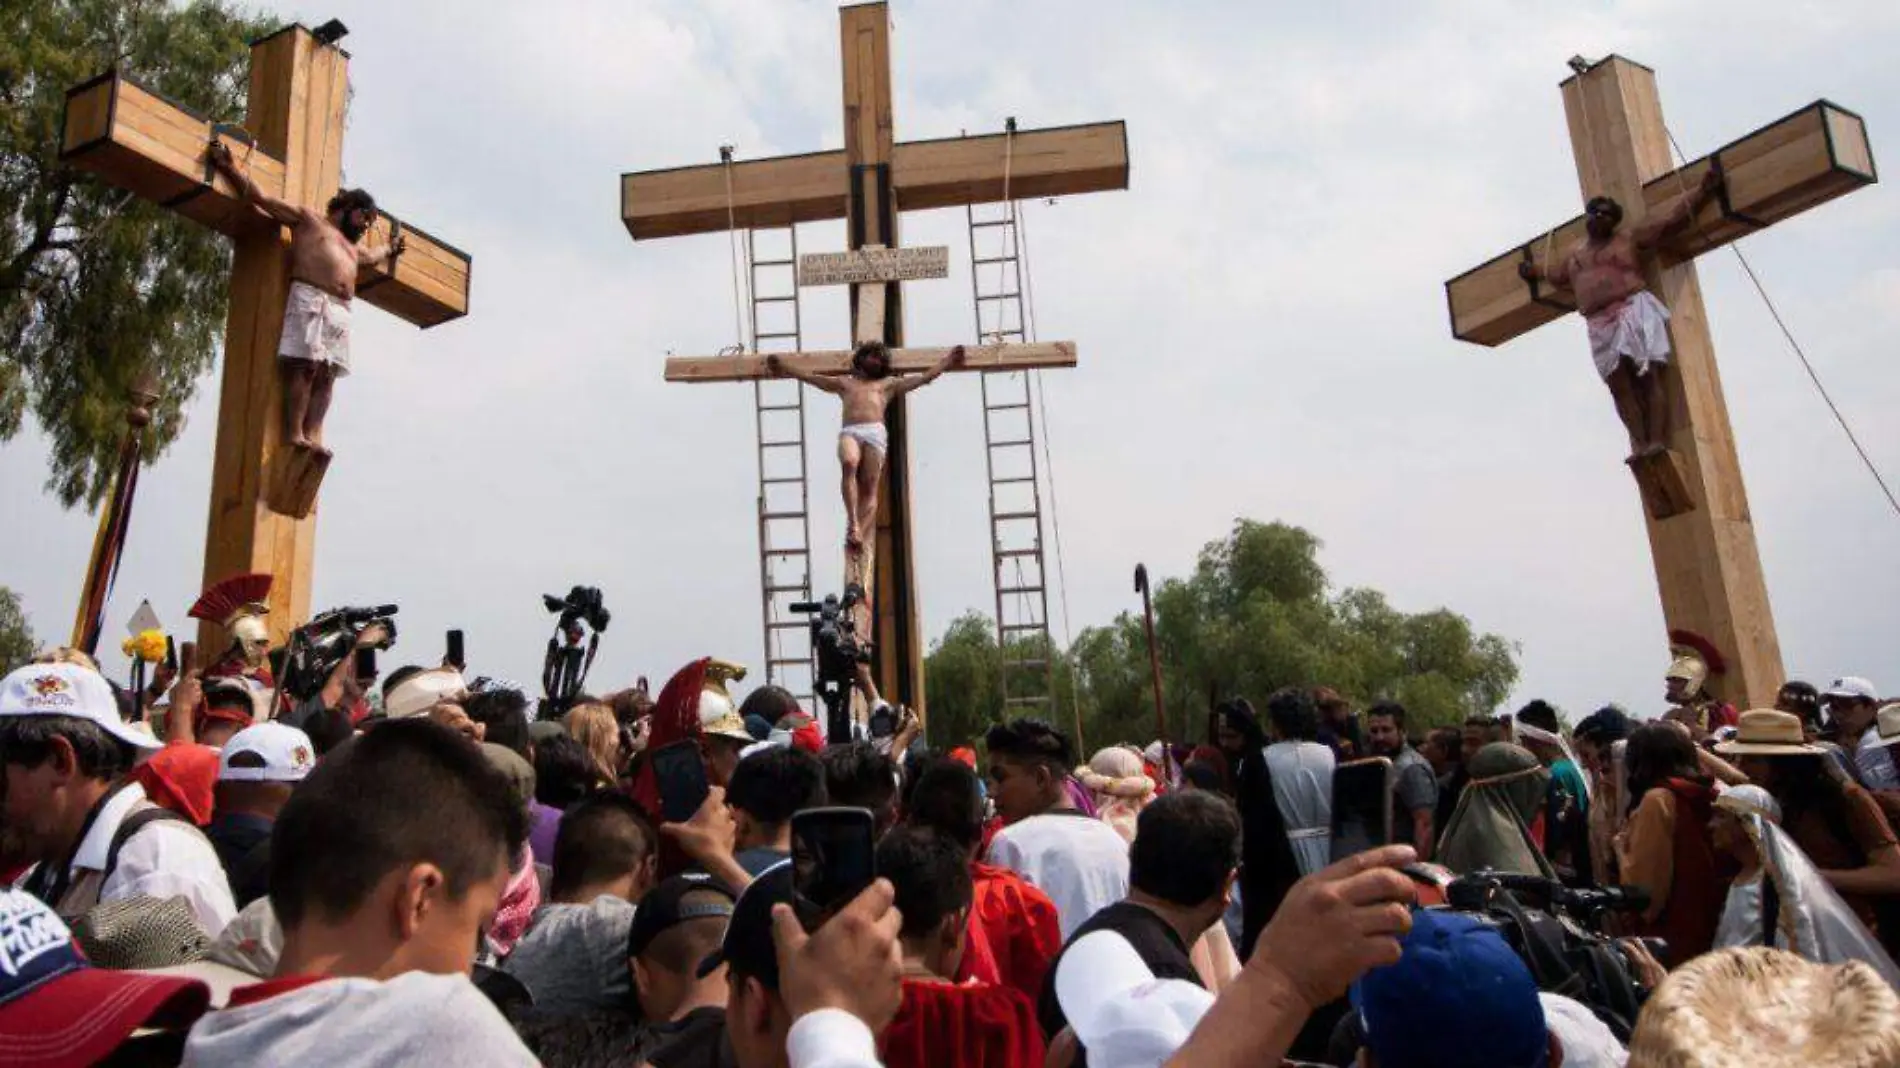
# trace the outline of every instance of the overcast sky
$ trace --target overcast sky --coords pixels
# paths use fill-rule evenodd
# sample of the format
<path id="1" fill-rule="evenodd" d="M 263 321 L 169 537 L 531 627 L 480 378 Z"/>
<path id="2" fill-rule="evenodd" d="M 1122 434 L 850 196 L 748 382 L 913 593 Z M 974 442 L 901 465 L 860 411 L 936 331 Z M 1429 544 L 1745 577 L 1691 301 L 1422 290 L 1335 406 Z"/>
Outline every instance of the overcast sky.
<path id="1" fill-rule="evenodd" d="M 895 111 L 899 139 L 1125 118 L 1132 157 L 1132 188 L 1026 207 L 1041 337 L 1079 342 L 1081 369 L 1045 376 L 1074 631 L 1131 607 L 1132 565 L 1177 576 L 1239 516 L 1296 523 L 1319 535 L 1334 584 L 1378 587 L 1406 611 L 1447 606 L 1522 644 L 1520 698 L 1542 695 L 1577 714 L 1609 699 L 1654 712 L 1667 649 L 1642 518 L 1617 422 L 1574 318 L 1490 351 L 1448 335 L 1442 282 L 1579 209 L 1558 85 L 1567 57 L 1618 52 L 1658 69 L 1666 115 L 1684 151 L 1697 156 L 1823 96 L 1864 114 L 1883 163 L 1900 122 L 1900 7 L 1889 0 L 1366 4 L 1138 3 L 1127 0 L 902 0 L 894 5 Z M 475 256 L 472 315 L 424 333 L 372 309 L 358 317 L 355 375 L 340 385 L 317 549 L 316 603 L 400 602 L 404 639 L 390 662 L 434 660 L 444 628 L 465 627 L 473 670 L 533 681 L 550 621 L 537 594 L 598 584 L 615 614 L 591 686 L 603 690 L 706 654 L 760 662 L 751 390 L 662 383 L 664 354 L 707 354 L 735 340 L 724 235 L 632 243 L 617 217 L 620 172 L 712 161 L 723 142 L 750 158 L 842 145 L 835 5 L 789 0 L 335 0 L 321 7 L 273 6 L 286 19 L 346 21 L 355 93 L 345 157 L 348 181 Z M 1701 273 L 1782 647 L 1793 676 L 1860 674 L 1900 691 L 1900 528 L 1728 252 L 1706 259 Z M 1876 185 L 1752 238 L 1743 246 L 1876 461 L 1899 478 L 1900 196 Z M 991 600 L 978 383 L 957 375 L 912 399 L 918 570 L 928 634 Z M 183 438 L 145 475 L 107 633 L 114 645 L 141 596 L 177 629 L 198 591 L 215 413 L 216 373 L 204 382 Z M 31 430 L 0 451 L 10 517 L 0 528 L 0 582 L 19 590 L 43 640 L 66 637 L 95 523 L 40 494 L 46 444 Z M 906 287 L 912 343 L 953 343 L 972 332 L 964 214 L 958 209 L 905 215 L 905 243 L 950 245 L 951 278 Z M 829 402 L 811 420 L 816 542 L 838 542 Z M 842 289 L 806 292 L 807 345 L 846 343 Z M 843 248 L 841 223 L 801 229 L 804 252 Z M 815 557 L 819 590 L 837 585 L 838 556 Z"/>

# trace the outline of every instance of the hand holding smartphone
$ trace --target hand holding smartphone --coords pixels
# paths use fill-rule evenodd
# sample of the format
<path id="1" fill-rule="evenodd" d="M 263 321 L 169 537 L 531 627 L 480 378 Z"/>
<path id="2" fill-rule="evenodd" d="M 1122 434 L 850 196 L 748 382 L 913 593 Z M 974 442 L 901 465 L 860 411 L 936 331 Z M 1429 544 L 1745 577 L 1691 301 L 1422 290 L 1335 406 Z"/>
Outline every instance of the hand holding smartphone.
<path id="1" fill-rule="evenodd" d="M 703 759 L 695 740 L 684 739 L 655 750 L 651 758 L 660 795 L 663 821 L 671 823 L 684 823 L 692 819 L 709 794 L 710 786 Z"/>
<path id="2" fill-rule="evenodd" d="M 815 927 L 855 898 L 875 880 L 875 818 L 868 808 L 824 807 L 797 812 L 792 817 L 792 856 L 795 896 L 800 907 L 816 913 Z"/>

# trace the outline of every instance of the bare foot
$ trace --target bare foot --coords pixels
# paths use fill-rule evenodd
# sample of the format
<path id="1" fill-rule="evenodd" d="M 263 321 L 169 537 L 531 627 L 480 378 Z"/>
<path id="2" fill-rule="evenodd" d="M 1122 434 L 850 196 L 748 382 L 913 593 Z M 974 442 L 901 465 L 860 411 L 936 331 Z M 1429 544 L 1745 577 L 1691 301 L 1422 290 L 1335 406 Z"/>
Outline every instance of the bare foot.
<path id="1" fill-rule="evenodd" d="M 333 457 L 333 451 L 322 443 L 317 441 L 311 441 L 308 446 L 315 452 L 326 459 Z"/>
<path id="2" fill-rule="evenodd" d="M 1653 442 L 1644 446 L 1640 452 L 1641 456 L 1652 457 L 1663 455 L 1667 450 L 1667 443 L 1660 442 Z"/>
<path id="3" fill-rule="evenodd" d="M 299 449 L 306 449 L 311 448 L 315 445 L 310 439 L 300 434 L 288 437 L 285 443 L 288 447 Z"/>
<path id="4" fill-rule="evenodd" d="M 863 545 L 862 539 L 857 526 L 854 524 L 847 527 L 845 538 L 846 547 L 854 550 L 861 549 Z"/>

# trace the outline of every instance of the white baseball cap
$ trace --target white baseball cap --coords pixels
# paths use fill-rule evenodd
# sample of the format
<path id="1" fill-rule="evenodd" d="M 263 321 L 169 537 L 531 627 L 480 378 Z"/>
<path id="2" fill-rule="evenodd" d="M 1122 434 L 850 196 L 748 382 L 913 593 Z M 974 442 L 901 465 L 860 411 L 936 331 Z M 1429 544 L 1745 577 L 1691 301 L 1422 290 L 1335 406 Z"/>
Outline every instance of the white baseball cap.
<path id="1" fill-rule="evenodd" d="M 1878 691 L 1870 681 L 1862 677 L 1838 677 L 1822 696 L 1826 698 L 1846 699 L 1850 700 L 1857 699 L 1875 702 L 1879 700 Z"/>
<path id="2" fill-rule="evenodd" d="M 456 701 L 466 696 L 468 688 L 461 674 L 450 668 L 432 668 L 418 672 L 403 681 L 384 697 L 384 716 L 393 719 L 421 715 L 443 701 Z"/>
<path id="3" fill-rule="evenodd" d="M 292 783 L 301 781 L 315 765 L 314 748 L 307 734 L 299 729 L 272 720 L 241 729 L 226 742 L 220 754 L 218 777 L 219 782 L 261 782 Z M 240 756 L 248 758 L 238 762 Z"/>
<path id="4" fill-rule="evenodd" d="M 1067 947 L 1056 969 L 1055 986 L 1058 1002 L 1092 1068 L 1157 1068 L 1177 1051 L 1215 1000 L 1214 995 L 1189 981 L 1157 979 L 1130 943 L 1117 932 L 1104 930 L 1091 932 Z"/>
<path id="5" fill-rule="evenodd" d="M 150 734 L 138 732 L 120 718 L 117 700 L 105 678 L 95 671 L 75 664 L 57 663 L 21 667 L 0 680 L 0 716 L 64 716 L 89 721 L 124 743 L 143 750 L 156 750 L 162 744 Z"/>

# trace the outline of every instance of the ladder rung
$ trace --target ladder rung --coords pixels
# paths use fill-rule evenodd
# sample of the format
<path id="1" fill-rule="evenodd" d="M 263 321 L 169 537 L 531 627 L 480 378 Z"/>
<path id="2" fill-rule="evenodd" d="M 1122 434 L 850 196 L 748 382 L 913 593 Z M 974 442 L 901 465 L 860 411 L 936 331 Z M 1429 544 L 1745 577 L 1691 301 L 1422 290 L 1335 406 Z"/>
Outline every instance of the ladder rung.
<path id="1" fill-rule="evenodd" d="M 997 550 L 994 555 L 1001 558 L 1040 556 L 1041 551 L 1039 548 L 1025 549 Z"/>
<path id="2" fill-rule="evenodd" d="M 763 520 L 777 520 L 805 518 L 808 513 L 802 510 L 794 511 L 764 512 L 758 517 Z"/>
<path id="3" fill-rule="evenodd" d="M 1023 511 L 1018 512 L 994 513 L 991 518 L 993 522 L 1016 520 L 1039 519 L 1039 511 Z"/>
<path id="4" fill-rule="evenodd" d="M 809 587 L 804 584 L 798 584 L 771 585 L 764 588 L 764 592 L 768 595 L 785 592 L 808 593 Z"/>
<path id="5" fill-rule="evenodd" d="M 1003 478 L 995 478 L 991 479 L 991 485 L 1019 484 L 1035 482 L 1037 480 L 1032 476 L 1014 476 Z"/>
<path id="6" fill-rule="evenodd" d="M 1015 220 L 1006 218 L 997 220 L 973 220 L 970 225 L 974 228 L 984 228 L 1000 226 L 1012 225 Z"/>
<path id="7" fill-rule="evenodd" d="M 788 476 L 786 477 L 775 477 L 762 479 L 761 484 L 769 485 L 778 484 L 787 484 L 802 483 L 806 481 L 804 478 L 795 476 Z"/>
<path id="8" fill-rule="evenodd" d="M 771 259 L 767 260 L 756 260 L 752 261 L 753 268 L 764 267 L 790 266 L 795 264 L 795 261 L 791 259 Z"/>
<path id="9" fill-rule="evenodd" d="M 791 440 L 760 441 L 759 448 L 774 448 L 803 447 L 804 443 L 803 439 L 794 439 Z"/>
<path id="10" fill-rule="evenodd" d="M 763 412 L 782 411 L 795 411 L 802 410 L 802 404 L 794 403 L 792 404 L 768 405 L 758 405 L 756 410 Z"/>
<path id="11" fill-rule="evenodd" d="M 780 659 L 768 660 L 768 665 L 773 667 L 796 666 L 809 666 L 812 661 L 808 658 Z"/>
<path id="12" fill-rule="evenodd" d="M 988 443 L 988 448 L 995 449 L 1000 448 L 1030 446 L 1033 445 L 1033 439 L 1013 439 Z"/>
<path id="13" fill-rule="evenodd" d="M 795 332 L 768 332 L 755 334 L 755 339 L 760 340 L 796 338 L 800 335 Z"/>
<path id="14" fill-rule="evenodd" d="M 993 295 L 980 295 L 975 298 L 978 302 L 985 301 L 995 301 L 1015 299 L 1021 298 L 1021 292 L 1006 292 Z"/>
<path id="15" fill-rule="evenodd" d="M 1013 256 L 1000 256 L 994 257 L 978 258 L 972 261 L 974 265 L 982 265 L 1013 262 L 1017 261 L 1019 257 Z"/>
<path id="16" fill-rule="evenodd" d="M 1029 624 L 1003 624 L 998 628 L 1003 631 L 1046 631 L 1046 624 L 1040 623 L 1031 623 Z"/>
<path id="17" fill-rule="evenodd" d="M 796 620 L 794 621 L 786 621 L 774 622 L 767 624 L 768 629 L 777 630 L 798 629 L 805 630 L 809 630 L 809 623 L 804 620 Z"/>
<path id="18" fill-rule="evenodd" d="M 1043 592 L 1045 588 L 1038 585 L 1034 586 L 1002 587 L 997 590 L 999 596 L 1017 595 Z"/>
<path id="19" fill-rule="evenodd" d="M 1000 411 L 1026 409 L 1030 407 L 1029 402 L 1010 402 L 1012 403 L 999 404 L 986 406 L 986 410 L 991 412 Z"/>
<path id="20" fill-rule="evenodd" d="M 753 297 L 753 303 L 759 303 L 793 302 L 797 300 L 798 296 L 775 296 Z"/>
<path id="21" fill-rule="evenodd" d="M 1031 659 L 1029 660 L 1006 660 L 1004 664 L 1005 668 L 1046 668 L 1050 662 L 1045 659 Z"/>

